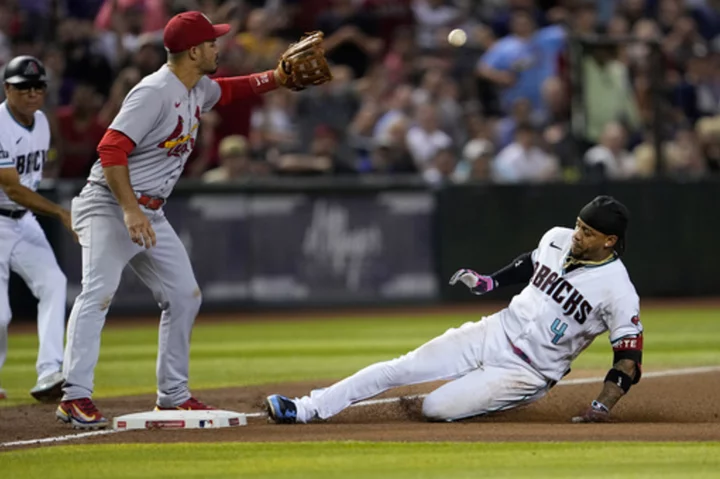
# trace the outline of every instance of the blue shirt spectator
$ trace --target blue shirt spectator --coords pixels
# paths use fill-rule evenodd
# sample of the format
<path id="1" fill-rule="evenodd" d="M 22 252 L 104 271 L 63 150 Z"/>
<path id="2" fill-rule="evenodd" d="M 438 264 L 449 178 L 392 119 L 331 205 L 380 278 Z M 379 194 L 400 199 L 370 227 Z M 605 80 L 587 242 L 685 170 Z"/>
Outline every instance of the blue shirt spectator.
<path id="1" fill-rule="evenodd" d="M 561 26 L 551 26 L 536 31 L 534 21 L 528 13 L 523 11 L 516 11 L 513 15 L 513 34 L 501 39 L 481 57 L 479 67 L 480 74 L 500 87 L 500 101 L 502 110 L 508 114 L 512 105 L 518 98 L 527 98 L 535 111 L 542 110 L 541 86 L 546 79 L 556 73 L 557 58 L 564 45 L 565 33 Z"/>

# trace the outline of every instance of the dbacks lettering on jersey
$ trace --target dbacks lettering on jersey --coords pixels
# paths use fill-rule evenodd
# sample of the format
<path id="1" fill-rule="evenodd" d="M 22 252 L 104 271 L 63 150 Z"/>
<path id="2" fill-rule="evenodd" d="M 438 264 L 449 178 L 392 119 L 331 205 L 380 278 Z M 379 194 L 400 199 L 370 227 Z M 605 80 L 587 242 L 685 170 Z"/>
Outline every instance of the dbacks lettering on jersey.
<path id="1" fill-rule="evenodd" d="M 562 306 L 565 315 L 574 319 L 580 324 L 584 323 L 594 308 L 575 287 L 567 280 L 546 266 L 536 262 L 535 267 L 535 271 L 530 283 L 544 293 L 552 298 L 558 304 Z"/>
<path id="2" fill-rule="evenodd" d="M 190 130 L 187 134 L 183 135 L 184 123 L 182 116 L 178 115 L 178 122 L 172 133 L 162 142 L 158 146 L 159 148 L 168 149 L 167 156 L 174 156 L 178 157 L 187 154 L 193 150 L 195 142 L 195 139 L 192 134 L 198 129 L 200 121 L 200 111 L 199 107 L 196 107 L 195 117 L 197 121 L 190 129 Z"/>
<path id="3" fill-rule="evenodd" d="M 20 175 L 33 171 L 37 172 L 42 169 L 47 159 L 47 150 L 39 150 L 23 155 L 18 155 L 15 160 L 18 173 Z"/>

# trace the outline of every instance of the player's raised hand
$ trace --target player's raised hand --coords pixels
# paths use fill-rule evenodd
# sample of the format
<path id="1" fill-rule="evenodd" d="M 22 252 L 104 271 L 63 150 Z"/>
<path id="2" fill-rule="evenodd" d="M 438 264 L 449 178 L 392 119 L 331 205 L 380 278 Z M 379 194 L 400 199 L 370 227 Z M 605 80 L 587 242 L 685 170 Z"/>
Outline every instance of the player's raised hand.
<path id="1" fill-rule="evenodd" d="M 472 270 L 463 268 L 454 273 L 449 282 L 450 285 L 454 285 L 459 281 L 466 285 L 470 289 L 472 293 L 479 295 L 485 294 L 493 289 L 495 285 L 494 281 L 491 277 L 479 274 Z"/>
<path id="2" fill-rule="evenodd" d="M 156 236 L 148 218 L 139 207 L 137 208 L 124 211 L 124 221 L 131 238 L 133 242 L 148 249 L 149 248 L 156 245 Z"/>

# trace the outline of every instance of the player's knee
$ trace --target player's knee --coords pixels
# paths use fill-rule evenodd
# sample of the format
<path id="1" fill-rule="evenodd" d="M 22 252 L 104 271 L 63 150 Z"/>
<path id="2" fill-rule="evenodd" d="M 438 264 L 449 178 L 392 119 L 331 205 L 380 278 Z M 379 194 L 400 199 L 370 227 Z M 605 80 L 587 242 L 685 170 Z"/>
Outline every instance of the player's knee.
<path id="1" fill-rule="evenodd" d="M 198 311 L 202 302 L 202 295 L 201 291 L 197 285 L 193 286 L 195 287 L 179 289 L 169 294 L 167 306 L 171 307 L 175 306 L 190 311 Z"/>
<path id="2" fill-rule="evenodd" d="M 430 394 L 424 399 L 422 407 L 422 414 L 427 420 L 434 421 L 450 421 L 453 417 L 446 401 L 442 401 L 437 395 Z"/>
<path id="3" fill-rule="evenodd" d="M 65 275 L 59 267 L 46 270 L 43 280 L 37 283 L 38 287 L 36 293 L 39 296 L 52 296 L 61 291 L 63 295 L 66 294 L 67 288 L 67 279 Z"/>

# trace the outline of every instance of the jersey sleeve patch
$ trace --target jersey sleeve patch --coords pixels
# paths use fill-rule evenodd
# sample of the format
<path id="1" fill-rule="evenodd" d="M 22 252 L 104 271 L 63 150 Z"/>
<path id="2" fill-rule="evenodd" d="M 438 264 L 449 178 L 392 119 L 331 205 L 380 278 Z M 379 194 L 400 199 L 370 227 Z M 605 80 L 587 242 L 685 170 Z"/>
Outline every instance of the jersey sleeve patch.
<path id="1" fill-rule="evenodd" d="M 628 336 L 620 338 L 612 343 L 613 350 L 617 352 L 618 351 L 643 351 L 643 334 L 638 334 L 636 335 Z"/>

